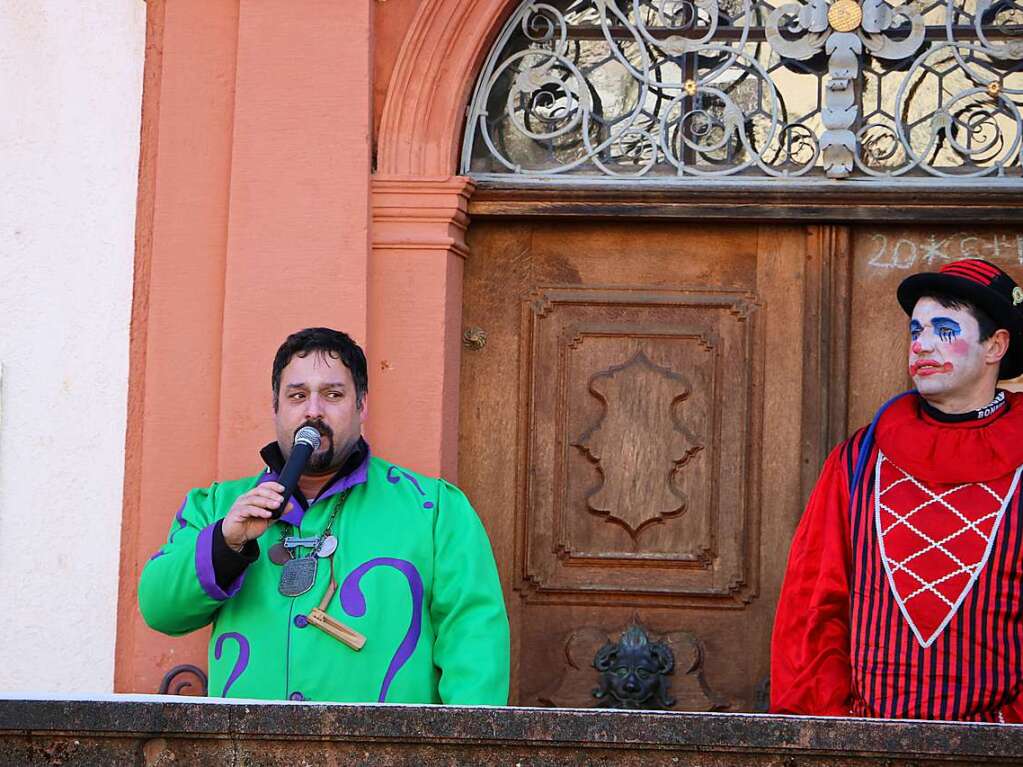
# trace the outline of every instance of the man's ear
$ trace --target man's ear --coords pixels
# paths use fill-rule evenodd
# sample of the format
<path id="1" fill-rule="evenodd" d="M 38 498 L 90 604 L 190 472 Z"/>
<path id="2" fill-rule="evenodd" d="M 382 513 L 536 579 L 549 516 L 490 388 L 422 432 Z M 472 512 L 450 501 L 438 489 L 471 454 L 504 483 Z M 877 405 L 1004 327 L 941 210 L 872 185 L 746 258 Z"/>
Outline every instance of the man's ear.
<path id="1" fill-rule="evenodd" d="M 1010 336 L 1009 331 L 1003 328 L 995 331 L 985 342 L 985 362 L 989 364 L 999 364 L 1008 351 L 1010 340 Z"/>
<path id="2" fill-rule="evenodd" d="M 362 395 L 361 403 L 358 408 L 360 412 L 360 423 L 364 423 L 367 417 L 368 411 L 368 393 Z"/>

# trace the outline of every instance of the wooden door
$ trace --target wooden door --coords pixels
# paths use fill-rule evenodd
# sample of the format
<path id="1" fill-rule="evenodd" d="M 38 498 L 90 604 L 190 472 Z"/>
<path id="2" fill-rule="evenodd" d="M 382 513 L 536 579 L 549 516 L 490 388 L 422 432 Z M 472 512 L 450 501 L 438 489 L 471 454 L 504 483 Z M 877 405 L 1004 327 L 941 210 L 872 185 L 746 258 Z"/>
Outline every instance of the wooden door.
<path id="1" fill-rule="evenodd" d="M 505 218 L 475 218 L 469 232 L 471 254 L 465 265 L 463 324 L 467 333 L 461 374 L 460 481 L 490 531 L 505 590 L 513 632 L 512 702 L 521 705 L 596 706 L 594 653 L 636 621 L 674 650 L 675 662 L 669 693 L 677 710 L 749 710 L 762 707 L 772 619 L 790 538 L 826 449 L 845 432 L 844 361 L 848 263 L 846 242 L 837 229 L 821 227 Z"/>

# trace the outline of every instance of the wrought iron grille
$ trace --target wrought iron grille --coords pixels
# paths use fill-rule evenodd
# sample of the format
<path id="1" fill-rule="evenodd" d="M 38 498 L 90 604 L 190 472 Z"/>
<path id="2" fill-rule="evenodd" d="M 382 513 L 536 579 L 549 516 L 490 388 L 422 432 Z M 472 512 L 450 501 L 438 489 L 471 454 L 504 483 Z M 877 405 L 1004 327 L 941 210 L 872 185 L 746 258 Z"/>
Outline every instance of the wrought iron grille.
<path id="1" fill-rule="evenodd" d="M 911 176 L 964 178 L 990 176 L 1016 183 L 1023 175 L 1021 156 L 1023 89 L 1023 2 L 1008 0 L 916 0 L 896 5 L 880 0 L 577 0 L 565 2 L 524 2 L 509 20 L 485 64 L 470 106 L 461 171 L 478 178 L 640 178 L 670 181 L 709 177 L 827 177 L 885 180 Z"/>

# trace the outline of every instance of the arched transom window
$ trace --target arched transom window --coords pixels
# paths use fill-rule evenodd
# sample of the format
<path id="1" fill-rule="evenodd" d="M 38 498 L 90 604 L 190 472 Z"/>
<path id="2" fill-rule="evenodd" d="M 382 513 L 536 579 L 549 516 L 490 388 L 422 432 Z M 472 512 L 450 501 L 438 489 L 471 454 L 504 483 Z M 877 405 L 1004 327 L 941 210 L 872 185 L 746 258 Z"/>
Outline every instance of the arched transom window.
<path id="1" fill-rule="evenodd" d="M 563 2 L 524 2 L 508 22 L 486 62 L 471 102 L 462 159 L 462 172 L 478 178 L 640 178 L 674 182 L 711 177 L 822 177 L 885 180 L 917 176 L 966 178 L 982 176 L 1017 184 L 1021 176 L 1023 85 L 1023 3 L 1006 0 L 919 0 L 898 4 L 876 0 L 579 0 Z"/>

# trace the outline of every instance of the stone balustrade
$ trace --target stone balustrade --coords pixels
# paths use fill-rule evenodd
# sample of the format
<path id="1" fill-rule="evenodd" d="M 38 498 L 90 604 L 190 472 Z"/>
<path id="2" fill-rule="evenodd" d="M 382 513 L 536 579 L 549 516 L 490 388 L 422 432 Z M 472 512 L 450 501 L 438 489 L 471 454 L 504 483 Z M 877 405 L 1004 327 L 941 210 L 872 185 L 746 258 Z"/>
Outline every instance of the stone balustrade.
<path id="1" fill-rule="evenodd" d="M 280 765 L 290 767 L 312 764 L 377 765 L 658 765 L 677 767 L 808 767 L 820 765 L 905 767 L 1023 764 L 1023 726 L 789 717 L 747 714 L 700 714 L 595 710 L 244 702 L 165 696 L 113 696 L 91 699 L 51 699 L 0 698 L 0 765 L 145 765 L 149 767 L 196 765 Z"/>

